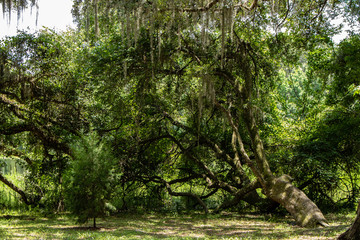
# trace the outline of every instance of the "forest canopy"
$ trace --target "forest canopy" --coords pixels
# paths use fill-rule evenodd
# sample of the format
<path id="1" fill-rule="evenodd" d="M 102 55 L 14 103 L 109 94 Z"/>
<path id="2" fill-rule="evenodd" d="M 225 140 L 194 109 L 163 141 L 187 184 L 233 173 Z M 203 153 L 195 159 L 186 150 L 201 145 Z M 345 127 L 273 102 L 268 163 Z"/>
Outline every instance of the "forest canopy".
<path id="1" fill-rule="evenodd" d="M 78 29 L 59 33 L 45 29 L 35 33 L 19 32 L 17 36 L 3 38 L 0 42 L 0 162 L 4 167 L 14 161 L 25 169 L 22 183 L 12 182 L 4 168 L 0 173 L 0 180 L 19 196 L 24 204 L 54 211 L 72 210 L 80 222 L 112 212 L 146 209 L 161 211 L 201 210 L 218 212 L 229 208 L 239 210 L 252 208 L 262 212 L 288 211 L 300 226 L 328 225 L 322 212 L 355 208 L 359 197 L 360 105 L 360 72 L 358 68 L 360 56 L 360 38 L 358 32 L 349 32 L 348 37 L 337 44 L 332 39 L 342 29 L 332 23 L 340 17 L 349 24 L 359 24 L 359 4 L 355 1 L 270 1 L 262 0 L 244 1 L 228 0 L 136 1 L 74 0 L 73 15 Z M 36 5 L 36 1 L 4 1 L 2 1 L 4 14 L 31 5 Z"/>

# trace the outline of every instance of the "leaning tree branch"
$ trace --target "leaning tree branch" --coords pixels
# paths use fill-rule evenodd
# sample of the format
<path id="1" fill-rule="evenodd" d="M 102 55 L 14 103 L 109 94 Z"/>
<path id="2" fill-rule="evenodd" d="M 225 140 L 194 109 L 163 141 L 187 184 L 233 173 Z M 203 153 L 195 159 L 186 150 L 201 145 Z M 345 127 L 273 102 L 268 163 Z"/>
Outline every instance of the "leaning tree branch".
<path id="1" fill-rule="evenodd" d="M 214 189 L 206 195 L 199 197 L 202 199 L 206 199 L 210 197 L 216 193 L 217 193 L 219 189 L 217 188 L 215 189 Z"/>
<path id="2" fill-rule="evenodd" d="M 238 157 L 232 158 L 220 148 L 220 146 L 191 128 L 175 120 L 166 112 L 163 112 L 164 116 L 174 125 L 185 130 L 189 133 L 198 138 L 200 144 L 203 144 L 213 150 L 213 151 L 219 159 L 220 158 L 231 166 L 236 172 L 239 176 L 242 182 L 247 183 L 251 182 L 250 181 L 243 169 L 241 165 L 240 159 Z"/>
<path id="3" fill-rule="evenodd" d="M 7 179 L 0 173 L 0 181 L 2 182 L 14 191 L 18 193 L 21 197 L 21 198 L 24 202 L 25 204 L 30 205 L 31 203 L 29 201 L 27 196 L 24 191 L 19 188 L 10 181 Z"/>
<path id="4" fill-rule="evenodd" d="M 194 198 L 203 208 L 206 215 L 209 211 L 206 205 L 201 198 L 197 195 L 193 193 L 187 192 L 175 192 L 171 189 L 170 184 L 169 185 L 166 181 L 165 184 L 167 190 L 170 195 L 175 196 L 185 196 Z"/>
<path id="5" fill-rule="evenodd" d="M 216 213 L 220 212 L 220 211 L 237 205 L 240 201 L 246 197 L 246 195 L 250 193 L 258 188 L 261 188 L 261 185 L 258 180 L 256 180 L 248 184 L 235 193 L 234 198 L 228 201 L 226 201 L 217 207 L 215 211 Z"/>
<path id="6" fill-rule="evenodd" d="M 174 137 L 170 135 L 170 137 L 169 137 L 174 143 L 178 145 L 178 146 L 181 150 L 187 157 L 193 161 L 202 169 L 207 173 L 204 176 L 205 179 L 210 187 L 219 187 L 231 193 L 237 192 L 237 188 L 234 187 L 229 184 L 218 179 L 215 174 L 211 171 L 211 169 L 200 160 L 198 159 L 190 153 L 188 149 L 184 148 L 184 146 Z"/>
<path id="7" fill-rule="evenodd" d="M 235 133 L 237 142 L 239 147 L 240 152 L 243 158 L 247 164 L 253 171 L 256 176 L 262 181 L 264 181 L 262 173 L 257 168 L 256 164 L 251 160 L 246 151 L 243 143 L 242 138 L 240 134 L 237 126 L 235 125 L 234 120 L 230 112 L 226 109 L 218 102 L 215 99 L 214 103 L 217 108 L 224 113 L 224 114 L 228 120 L 229 123 L 232 128 L 234 133 Z"/>

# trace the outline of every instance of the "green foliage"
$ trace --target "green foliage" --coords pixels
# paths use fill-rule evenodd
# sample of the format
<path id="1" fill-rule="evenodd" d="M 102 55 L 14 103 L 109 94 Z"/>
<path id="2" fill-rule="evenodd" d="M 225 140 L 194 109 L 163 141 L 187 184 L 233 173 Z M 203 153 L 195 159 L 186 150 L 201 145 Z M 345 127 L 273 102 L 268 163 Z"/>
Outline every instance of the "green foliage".
<path id="1" fill-rule="evenodd" d="M 218 144 L 230 156 L 235 156 L 231 144 L 231 129 L 224 121 L 224 117 L 213 105 L 215 99 L 230 108 L 246 144 L 246 150 L 252 150 L 242 117 L 241 102 L 226 78 L 219 74 L 223 70 L 233 76 L 240 85 L 244 83 L 245 65 L 249 64 L 254 77 L 253 100 L 261 133 L 270 155 L 277 156 L 271 159 L 275 172 L 287 171 L 296 164 L 294 175 L 301 184 L 311 179 L 313 174 L 310 170 L 321 172 L 318 179 L 322 183 L 333 182 L 332 166 L 327 167 L 322 142 L 312 145 L 308 143 L 313 140 L 309 135 L 316 129 L 325 109 L 325 86 L 320 78 L 326 75 L 331 63 L 331 42 L 330 37 L 336 30 L 326 23 L 330 15 L 323 14 L 323 5 L 313 7 L 313 1 L 304 1 L 293 6 L 299 11 L 291 12 L 285 2 L 271 4 L 264 2 L 254 12 L 254 19 L 243 9 L 237 11 L 232 19 L 226 14 L 239 1 L 228 1 L 226 5 L 216 4 L 208 13 L 185 11 L 159 11 L 164 8 L 189 8 L 188 1 L 155 1 L 153 5 L 146 2 L 129 1 L 120 4 L 99 2 L 100 36 L 94 36 L 94 5 L 86 1 L 76 1 L 74 10 L 80 27 L 92 23 L 86 31 L 90 43 L 82 51 L 78 63 L 80 76 L 87 83 L 84 94 L 87 118 L 101 134 L 114 136 L 112 143 L 115 155 L 121 164 L 121 185 L 119 192 L 129 202 L 142 202 L 135 199 L 156 198 L 167 198 L 155 187 L 162 188 L 161 184 L 152 182 L 153 177 L 160 177 L 168 181 L 193 174 L 207 174 L 204 170 L 191 160 L 173 141 L 172 137 L 178 140 L 186 150 L 211 169 L 219 179 L 234 184 L 232 168 L 222 161 L 201 140 L 201 135 Z M 165 120 L 163 116 L 164 111 L 192 131 L 175 126 Z M 314 71 L 323 70 L 323 76 L 312 76 L 309 69 Z M 108 29 L 103 25 L 106 21 L 115 23 L 113 29 Z M 275 146 L 288 144 L 295 147 L 278 150 Z M 203 179 L 197 182 L 198 187 L 207 186 Z M 251 51 L 251 57 L 241 55 L 242 51 Z M 336 184 L 323 188 L 327 190 L 336 189 Z M 152 195 L 150 189 L 156 189 L 161 193 Z M 318 156 L 312 161 L 311 155 L 316 150 Z M 191 7 L 198 7 L 202 4 L 196 1 Z M 321 189 L 313 189 L 317 194 L 322 195 Z M 275 32 L 268 31 L 275 24 Z M 223 19 L 218 12 L 227 16 Z M 237 22 L 233 27 L 231 21 Z M 142 189 L 137 192 L 133 188 Z M 207 16 L 209 23 L 205 24 Z"/>
<path id="2" fill-rule="evenodd" d="M 19 195 L 18 195 L 6 185 L 0 182 L 0 208 L 2 211 L 9 210 L 21 210 L 26 209 L 26 205 L 22 202 Z M 15 159 L 2 158 L 0 155 L 0 160 L 4 163 L 0 171 L 6 178 L 15 184 L 20 187 L 24 187 L 24 170 L 18 163 Z"/>
<path id="3" fill-rule="evenodd" d="M 233 144 L 233 130 L 217 103 L 225 108 L 232 117 L 244 142 L 244 147 L 253 160 L 256 150 L 246 129 L 249 122 L 244 118 L 244 109 L 251 104 L 273 170 L 276 174 L 289 173 L 295 178 L 295 183 L 320 205 L 327 207 L 346 202 L 342 197 L 343 193 L 352 201 L 358 196 L 358 180 L 356 176 L 359 145 L 358 139 L 359 87 L 359 38 L 355 35 L 334 48 L 330 38 L 336 29 L 329 25 L 329 19 L 336 15 L 337 3 L 306 1 L 291 2 L 281 1 L 263 1 L 250 10 L 251 1 L 215 1 L 210 9 L 195 10 L 206 6 L 206 1 L 104 1 L 75 0 L 73 10 L 80 31 L 57 34 L 51 31 L 42 31 L 35 34 L 21 33 L 15 37 L 2 40 L 0 48 L 0 151 L 12 155 L 18 154 L 28 169 L 24 189 L 42 208 L 57 209 L 61 204 L 65 190 L 66 206 L 82 223 L 105 214 L 107 203 L 121 210 L 144 209 L 197 209 L 196 202 L 190 197 L 170 196 L 165 183 L 169 183 L 174 192 L 184 192 L 203 196 L 208 207 L 215 208 L 233 197 L 234 192 L 223 186 L 227 185 L 238 191 L 246 183 L 229 159 L 235 159 L 240 148 Z M 255 178 L 242 158 L 239 158 L 247 181 Z M 215 188 L 220 190 L 206 199 L 205 196 Z M 352 186 L 346 191 L 341 190 L 348 182 Z M 96 31 L 95 20 L 99 23 L 100 35 Z M 252 99 L 245 99 L 245 94 L 252 94 Z"/>
<path id="4" fill-rule="evenodd" d="M 95 226 L 95 218 L 101 217 L 105 215 L 107 210 L 106 205 L 112 189 L 111 186 L 113 180 L 112 177 L 112 169 L 114 165 L 114 160 L 106 145 L 107 141 L 104 139 L 100 140 L 95 134 L 89 134 L 89 135 L 79 140 L 73 144 L 72 149 L 74 157 L 65 176 L 64 185 L 66 194 L 65 199 L 66 207 L 76 216 L 79 223 L 84 223 L 88 221 L 88 219 L 94 219 L 94 228 Z"/>
<path id="5" fill-rule="evenodd" d="M 337 104 L 339 103 L 346 107 L 354 105 L 352 104 L 357 104 L 357 96 L 354 96 L 356 86 L 360 85 L 359 75 L 360 77 L 360 71 L 358 67 L 360 63 L 360 35 L 353 35 L 340 43 L 335 56 L 331 71 L 334 77 L 330 85 L 329 104 Z"/>
<path id="6" fill-rule="evenodd" d="M 358 54 L 359 50 L 358 37 L 354 35 L 340 43 L 338 48 L 334 50 L 325 46 L 308 52 L 306 69 L 298 71 L 287 72 L 288 75 L 278 87 L 282 118 L 282 124 L 286 124 L 287 128 L 280 128 L 280 138 L 285 144 L 275 148 L 271 157 L 280 172 L 288 173 L 295 178 L 297 186 L 300 188 L 324 210 L 333 211 L 342 207 L 354 208 L 359 194 L 358 162 L 359 154 L 359 108 L 357 90 L 359 75 L 357 68 L 359 58 Z M 286 130 L 283 134 L 282 129 Z"/>

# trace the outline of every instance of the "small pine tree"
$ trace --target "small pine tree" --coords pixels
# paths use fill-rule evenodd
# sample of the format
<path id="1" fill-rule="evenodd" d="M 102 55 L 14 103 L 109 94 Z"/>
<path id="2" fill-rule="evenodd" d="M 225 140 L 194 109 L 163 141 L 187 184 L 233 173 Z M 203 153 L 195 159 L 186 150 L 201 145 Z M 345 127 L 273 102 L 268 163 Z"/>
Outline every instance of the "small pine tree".
<path id="1" fill-rule="evenodd" d="M 77 218 L 77 222 L 81 224 L 86 223 L 89 219 L 93 219 L 93 227 L 96 228 L 96 218 L 104 216 L 106 212 L 106 202 L 110 196 L 111 190 L 110 186 L 111 182 L 111 170 L 114 162 L 109 150 L 105 145 L 103 140 L 99 142 L 96 135 L 90 135 L 72 146 L 74 158 L 66 175 L 65 190 L 66 206 Z"/>

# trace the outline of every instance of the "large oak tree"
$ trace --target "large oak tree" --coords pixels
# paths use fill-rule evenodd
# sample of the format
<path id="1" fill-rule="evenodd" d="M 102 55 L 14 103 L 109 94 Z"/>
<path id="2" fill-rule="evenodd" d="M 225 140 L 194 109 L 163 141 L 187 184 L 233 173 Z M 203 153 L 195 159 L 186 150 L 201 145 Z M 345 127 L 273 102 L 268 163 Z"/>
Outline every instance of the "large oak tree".
<path id="1" fill-rule="evenodd" d="M 326 220 L 316 205 L 300 190 L 293 185 L 287 176 L 275 177 L 266 156 L 266 151 L 259 128 L 259 118 L 261 114 L 261 103 L 266 97 L 266 92 L 271 91 L 273 78 L 281 58 L 290 57 L 289 40 L 296 38 L 292 42 L 296 47 L 306 50 L 313 47 L 318 42 L 319 36 L 329 36 L 332 32 L 328 19 L 334 5 L 326 1 L 225 1 L 221 0 L 203 1 L 133 1 L 119 2 L 97 1 L 75 1 L 74 12 L 80 27 L 84 26 L 94 37 L 89 36 L 91 41 L 96 41 L 101 33 L 105 34 L 112 30 L 123 33 L 119 43 L 131 48 L 144 50 L 141 58 L 125 54 L 122 63 L 123 81 L 135 77 L 142 88 L 156 89 L 160 80 L 167 76 L 176 75 L 181 78 L 200 83 L 199 87 L 206 90 L 201 92 L 200 98 L 206 97 L 207 105 L 198 102 L 200 108 L 209 108 L 221 113 L 233 135 L 232 145 L 234 157 L 230 158 L 233 166 L 239 174 L 244 172 L 243 165 L 249 167 L 268 198 L 279 203 L 287 209 L 301 226 L 326 225 Z M 210 187 L 215 178 L 207 169 L 208 175 Z M 250 140 L 248 147 L 244 142 L 245 138 Z M 246 129 L 247 133 L 239 129 L 241 125 Z M 197 163 L 206 168 L 203 163 Z M 274 55 L 279 57 L 275 60 Z"/>

